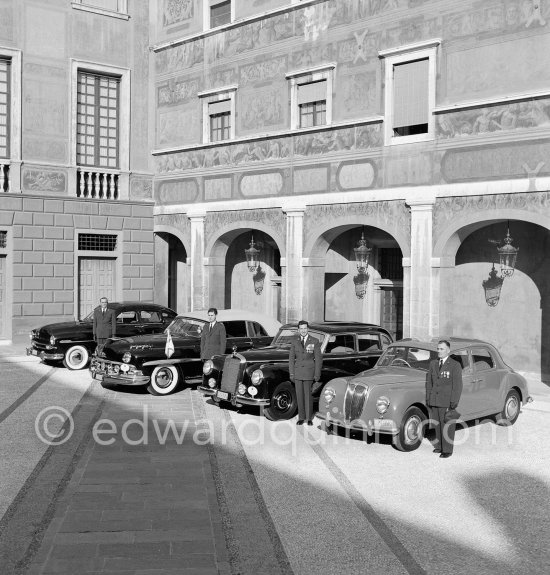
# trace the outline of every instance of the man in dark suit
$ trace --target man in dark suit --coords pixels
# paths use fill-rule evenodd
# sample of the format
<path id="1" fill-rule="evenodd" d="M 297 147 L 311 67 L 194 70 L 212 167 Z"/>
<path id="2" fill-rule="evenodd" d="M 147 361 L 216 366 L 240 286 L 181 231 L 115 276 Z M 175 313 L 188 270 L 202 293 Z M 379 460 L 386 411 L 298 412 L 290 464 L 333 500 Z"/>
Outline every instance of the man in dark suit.
<path id="1" fill-rule="evenodd" d="M 450 357 L 450 341 L 442 340 L 438 342 L 437 349 L 439 360 L 434 360 L 430 363 L 426 381 L 426 403 L 430 410 L 431 419 L 435 422 L 436 434 L 436 441 L 434 453 L 440 453 L 440 458 L 449 458 L 453 452 L 453 445 L 456 423 L 454 419 L 445 423 L 445 415 L 448 410 L 456 410 L 461 396 L 463 386 L 462 381 L 462 366 Z"/>
<path id="2" fill-rule="evenodd" d="M 113 309 L 108 308 L 108 300 L 105 296 L 100 299 L 100 307 L 95 308 L 93 316 L 93 337 L 98 345 L 105 343 L 107 339 L 115 336 L 116 328 L 116 316 Z"/>
<path id="3" fill-rule="evenodd" d="M 226 351 L 226 331 L 223 323 L 217 321 L 218 310 L 215 308 L 210 308 L 208 311 L 209 324 L 205 325 L 201 333 L 201 358 L 203 361 L 209 359 L 215 355 L 224 354 Z"/>
<path id="4" fill-rule="evenodd" d="M 302 425 L 306 420 L 308 425 L 313 425 L 313 406 L 312 387 L 314 382 L 319 382 L 321 376 L 322 360 L 323 360 L 319 341 L 308 334 L 308 322 L 303 320 L 298 323 L 299 334 L 291 341 L 289 356 L 289 369 L 290 379 L 295 385 L 299 414 L 297 425 Z"/>

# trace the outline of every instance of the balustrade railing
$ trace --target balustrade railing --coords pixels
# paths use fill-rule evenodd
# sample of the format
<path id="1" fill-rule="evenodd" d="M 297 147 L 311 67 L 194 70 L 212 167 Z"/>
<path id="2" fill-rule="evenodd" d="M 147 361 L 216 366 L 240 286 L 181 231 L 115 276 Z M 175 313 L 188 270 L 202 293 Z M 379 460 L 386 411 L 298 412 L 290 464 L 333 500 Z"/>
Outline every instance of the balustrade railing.
<path id="1" fill-rule="evenodd" d="M 96 199 L 115 200 L 119 198 L 119 172 L 110 171 L 90 168 L 79 168 L 77 171 L 77 188 L 76 193 L 77 197 L 89 199 Z"/>
<path id="2" fill-rule="evenodd" d="M 11 192 L 10 169 L 10 165 L 9 160 L 3 159 L 0 158 L 0 192 Z"/>

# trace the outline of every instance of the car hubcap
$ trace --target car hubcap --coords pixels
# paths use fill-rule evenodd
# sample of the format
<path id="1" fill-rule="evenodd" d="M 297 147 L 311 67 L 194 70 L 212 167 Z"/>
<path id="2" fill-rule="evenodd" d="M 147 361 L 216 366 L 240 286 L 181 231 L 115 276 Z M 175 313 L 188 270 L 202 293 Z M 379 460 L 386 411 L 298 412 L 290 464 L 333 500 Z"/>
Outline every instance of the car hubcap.
<path id="1" fill-rule="evenodd" d="M 509 398 L 508 402 L 507 402 L 505 411 L 507 419 L 512 420 L 515 418 L 518 412 L 519 407 L 518 406 L 517 398 L 514 396 Z"/>
<path id="2" fill-rule="evenodd" d="M 287 411 L 292 403 L 292 398 L 289 392 L 284 391 L 277 394 L 274 398 L 274 403 L 276 408 L 280 411 Z"/>
<path id="3" fill-rule="evenodd" d="M 408 419 L 404 427 L 404 438 L 406 443 L 410 445 L 415 443 L 419 440 L 420 436 L 421 421 L 418 416 L 414 416 Z"/>
<path id="4" fill-rule="evenodd" d="M 83 359 L 83 357 L 81 353 L 79 352 L 73 352 L 70 356 L 70 363 L 74 365 L 75 364 L 80 364 Z"/>
<path id="5" fill-rule="evenodd" d="M 164 389 L 170 386 L 173 380 L 173 376 L 170 370 L 163 369 L 158 372 L 155 379 L 155 382 L 158 387 Z"/>

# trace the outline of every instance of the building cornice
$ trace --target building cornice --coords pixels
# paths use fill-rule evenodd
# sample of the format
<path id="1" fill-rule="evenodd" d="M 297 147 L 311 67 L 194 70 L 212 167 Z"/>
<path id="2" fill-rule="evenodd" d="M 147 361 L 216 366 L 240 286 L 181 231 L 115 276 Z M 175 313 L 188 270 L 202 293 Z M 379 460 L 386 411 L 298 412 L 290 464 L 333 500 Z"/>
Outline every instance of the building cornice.
<path id="1" fill-rule="evenodd" d="M 498 97 L 482 99 L 460 102 L 443 106 L 437 106 L 433 111 L 435 114 L 446 113 L 464 109 L 477 108 L 485 106 L 489 106 L 540 98 L 550 97 L 550 90 L 542 90 L 544 91 L 539 91 L 524 93 L 519 93 Z"/>

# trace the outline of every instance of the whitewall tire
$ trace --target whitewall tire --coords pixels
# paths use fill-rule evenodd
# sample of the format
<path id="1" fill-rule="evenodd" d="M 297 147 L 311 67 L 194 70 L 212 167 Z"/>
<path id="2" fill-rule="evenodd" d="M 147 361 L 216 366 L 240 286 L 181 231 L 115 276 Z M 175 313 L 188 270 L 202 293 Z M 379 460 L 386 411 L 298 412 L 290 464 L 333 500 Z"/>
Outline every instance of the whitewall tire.
<path id="1" fill-rule="evenodd" d="M 71 370 L 80 370 L 86 367 L 88 363 L 89 359 L 89 352 L 84 346 L 76 345 L 69 348 L 66 352 L 63 361 L 65 367 Z"/>
<path id="2" fill-rule="evenodd" d="M 179 373 L 176 367 L 172 365 L 163 365 L 155 367 L 152 373 L 150 383 L 147 390 L 153 395 L 161 396 L 168 395 L 174 392 L 178 386 L 180 381 Z"/>

